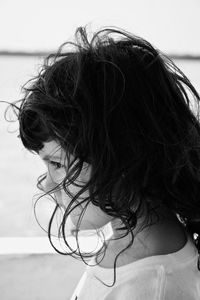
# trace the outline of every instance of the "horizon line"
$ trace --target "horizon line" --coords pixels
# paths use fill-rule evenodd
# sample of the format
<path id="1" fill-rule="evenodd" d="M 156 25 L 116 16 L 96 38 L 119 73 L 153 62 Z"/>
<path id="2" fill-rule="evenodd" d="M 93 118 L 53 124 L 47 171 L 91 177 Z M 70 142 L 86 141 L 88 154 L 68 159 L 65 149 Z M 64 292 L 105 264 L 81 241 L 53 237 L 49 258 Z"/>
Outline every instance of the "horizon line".
<path id="1" fill-rule="evenodd" d="M 57 53 L 54 51 L 18 51 L 0 50 L 0 56 L 13 56 L 38 57 L 45 57 L 51 54 L 52 53 Z M 199 55 L 191 54 L 185 54 L 187 53 L 180 54 L 170 53 L 166 55 L 173 59 L 177 59 L 192 60 L 200 60 L 200 53 Z"/>

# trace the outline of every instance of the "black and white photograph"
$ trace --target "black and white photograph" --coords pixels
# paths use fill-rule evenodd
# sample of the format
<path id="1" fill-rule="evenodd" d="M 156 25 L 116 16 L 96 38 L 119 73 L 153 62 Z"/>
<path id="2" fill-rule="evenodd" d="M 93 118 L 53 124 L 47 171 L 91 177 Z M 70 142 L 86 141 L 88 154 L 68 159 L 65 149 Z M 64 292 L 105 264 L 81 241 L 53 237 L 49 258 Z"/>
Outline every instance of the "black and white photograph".
<path id="1" fill-rule="evenodd" d="M 170 0 L 80 1 L 56 0 L 0 0 L 0 279 L 0 300 L 200 300 L 200 17 L 200 0 Z"/>

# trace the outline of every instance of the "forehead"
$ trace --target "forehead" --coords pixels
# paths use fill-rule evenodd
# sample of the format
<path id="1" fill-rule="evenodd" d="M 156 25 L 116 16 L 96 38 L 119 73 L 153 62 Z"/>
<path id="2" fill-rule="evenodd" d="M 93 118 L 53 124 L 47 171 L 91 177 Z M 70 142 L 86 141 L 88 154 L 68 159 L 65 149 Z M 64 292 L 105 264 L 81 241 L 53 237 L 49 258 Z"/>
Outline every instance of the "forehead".
<path id="1" fill-rule="evenodd" d="M 39 152 L 39 156 L 43 159 L 45 159 L 47 157 L 52 157 L 57 158 L 59 159 L 64 158 L 65 154 L 64 148 L 63 150 L 60 145 L 55 141 L 51 141 L 49 142 L 45 142 L 43 143 L 43 147 Z"/>

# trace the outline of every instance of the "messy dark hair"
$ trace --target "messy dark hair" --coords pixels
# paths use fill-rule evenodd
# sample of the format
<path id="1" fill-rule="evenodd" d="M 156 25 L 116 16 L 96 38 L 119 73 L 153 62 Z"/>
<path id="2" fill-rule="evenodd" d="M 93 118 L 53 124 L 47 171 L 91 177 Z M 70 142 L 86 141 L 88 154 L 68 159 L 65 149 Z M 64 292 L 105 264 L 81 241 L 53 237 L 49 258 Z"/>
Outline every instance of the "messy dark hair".
<path id="1" fill-rule="evenodd" d="M 133 230 L 136 226 L 138 218 L 146 213 L 145 226 L 150 226 L 158 208 L 166 207 L 175 214 L 192 235 L 200 236 L 200 137 L 199 114 L 199 95 L 188 79 L 173 62 L 173 61 L 145 40 L 117 27 L 102 28 L 89 39 L 86 27 L 78 27 L 75 34 L 76 41 L 64 43 L 57 52 L 48 56 L 37 76 L 24 85 L 24 96 L 19 105 L 12 104 L 19 121 L 19 135 L 23 144 L 28 150 L 38 153 L 43 147 L 44 142 L 56 140 L 65 151 L 68 161 L 70 153 L 74 155 L 74 159 L 68 166 L 65 179 L 53 190 L 48 193 L 52 195 L 54 191 L 62 188 L 72 200 L 64 213 L 60 228 L 65 242 L 69 247 L 65 234 L 65 223 L 72 210 L 84 202 L 85 205 L 75 231 L 78 235 L 82 217 L 90 202 L 115 219 L 119 218 L 123 226 L 117 229 L 126 235 L 132 233 L 132 240 L 126 249 L 132 245 L 134 240 Z M 91 176 L 75 196 L 68 191 L 68 185 L 77 185 L 76 181 L 85 163 L 91 166 Z M 89 196 L 81 202 L 76 201 L 84 191 L 89 191 Z M 70 255 L 85 257 L 78 247 L 77 251 L 72 251 Z M 51 225 L 55 214 L 55 210 L 49 224 L 48 234 L 51 242 Z M 37 178 L 39 188 L 46 175 Z M 200 250 L 199 238 L 194 239 L 196 246 Z M 121 252 L 115 257 L 114 271 L 116 267 L 116 261 Z M 105 242 L 101 250 L 106 249 Z M 191 108 L 196 103 L 196 110 Z M 158 220 L 161 216 L 157 214 Z"/>

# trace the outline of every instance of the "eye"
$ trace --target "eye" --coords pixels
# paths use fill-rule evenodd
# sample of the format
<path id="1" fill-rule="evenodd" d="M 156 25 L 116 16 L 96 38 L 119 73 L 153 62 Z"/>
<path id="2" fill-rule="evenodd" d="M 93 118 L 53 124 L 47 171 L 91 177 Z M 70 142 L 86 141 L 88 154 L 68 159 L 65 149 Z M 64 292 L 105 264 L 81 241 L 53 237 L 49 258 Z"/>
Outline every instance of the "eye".
<path id="1" fill-rule="evenodd" d="M 50 164 L 56 168 L 54 169 L 59 169 L 64 168 L 64 164 L 63 166 L 61 163 L 53 161 L 49 161 Z"/>

